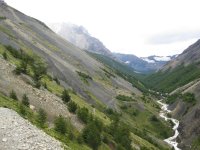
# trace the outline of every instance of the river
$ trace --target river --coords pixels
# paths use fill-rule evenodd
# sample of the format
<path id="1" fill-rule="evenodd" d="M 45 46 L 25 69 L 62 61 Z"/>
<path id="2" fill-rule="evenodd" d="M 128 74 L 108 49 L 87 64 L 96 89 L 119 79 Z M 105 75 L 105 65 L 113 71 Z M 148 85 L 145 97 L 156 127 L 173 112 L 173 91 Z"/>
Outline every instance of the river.
<path id="1" fill-rule="evenodd" d="M 162 100 L 158 100 L 160 101 L 157 101 L 162 107 L 161 106 L 160 117 L 165 119 L 165 121 L 171 120 L 174 124 L 173 128 L 172 128 L 175 132 L 173 136 L 166 139 L 164 141 L 173 147 L 174 147 L 175 150 L 180 150 L 182 149 L 178 148 L 178 142 L 177 144 L 176 140 L 179 134 L 178 129 L 179 125 L 179 121 L 173 118 L 171 118 L 167 117 L 167 114 L 171 112 L 168 108 L 168 105 L 162 102 Z"/>

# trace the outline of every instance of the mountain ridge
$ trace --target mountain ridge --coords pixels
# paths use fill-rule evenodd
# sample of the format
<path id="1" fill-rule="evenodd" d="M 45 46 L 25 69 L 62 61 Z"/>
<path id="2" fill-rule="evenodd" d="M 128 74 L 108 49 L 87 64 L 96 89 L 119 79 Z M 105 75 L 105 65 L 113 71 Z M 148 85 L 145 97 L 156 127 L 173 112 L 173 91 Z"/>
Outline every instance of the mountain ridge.
<path id="1" fill-rule="evenodd" d="M 60 35 L 68 41 L 75 45 L 81 49 L 89 51 L 96 53 L 102 54 L 104 55 L 111 56 L 111 52 L 105 47 L 101 41 L 96 38 L 91 36 L 87 30 L 82 26 L 74 25 L 76 24 L 66 23 L 56 23 L 54 24 L 49 24 L 50 28 L 58 34 Z"/>

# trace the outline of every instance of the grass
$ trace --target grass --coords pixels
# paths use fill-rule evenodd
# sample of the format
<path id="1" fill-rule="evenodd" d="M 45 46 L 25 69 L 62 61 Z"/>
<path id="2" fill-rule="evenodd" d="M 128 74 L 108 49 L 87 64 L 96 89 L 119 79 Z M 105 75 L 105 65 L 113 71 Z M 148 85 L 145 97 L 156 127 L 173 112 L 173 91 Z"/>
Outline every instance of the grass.
<path id="1" fill-rule="evenodd" d="M 200 135 L 199 137 L 195 139 L 192 143 L 192 145 L 191 150 L 196 150 L 200 149 Z"/>
<path id="2" fill-rule="evenodd" d="M 41 80 L 43 84 L 46 84 L 48 90 L 52 92 L 52 93 L 56 95 L 61 96 L 64 89 L 63 87 L 59 85 L 54 81 L 52 80 L 54 79 L 50 79 L 48 76 L 44 76 Z"/>
<path id="3" fill-rule="evenodd" d="M 14 37 L 11 31 L 3 26 L 0 25 L 0 31 L 1 31 L 7 35 L 12 38 L 14 38 Z"/>
<path id="4" fill-rule="evenodd" d="M 4 16 L 0 16 L 0 20 L 6 20 L 6 17 Z"/>
<path id="5" fill-rule="evenodd" d="M 138 136 L 132 133 L 131 132 L 131 137 L 133 142 L 132 145 L 137 145 L 135 146 L 140 145 L 142 147 L 143 147 L 154 150 L 160 150 L 152 144 Z"/>
<path id="6" fill-rule="evenodd" d="M 89 80 L 93 80 L 92 77 L 85 73 L 78 71 L 76 71 L 80 78 L 83 82 L 89 85 L 88 79 Z"/>

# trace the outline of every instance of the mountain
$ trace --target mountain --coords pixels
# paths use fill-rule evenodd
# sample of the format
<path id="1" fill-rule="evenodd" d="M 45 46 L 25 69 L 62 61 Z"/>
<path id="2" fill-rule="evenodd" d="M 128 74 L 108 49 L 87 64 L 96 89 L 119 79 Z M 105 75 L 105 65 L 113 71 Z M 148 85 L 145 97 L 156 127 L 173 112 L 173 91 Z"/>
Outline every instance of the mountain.
<path id="1" fill-rule="evenodd" d="M 180 120 L 180 125 L 178 129 L 180 133 L 178 140 L 180 144 L 179 143 L 179 147 L 185 150 L 195 149 L 195 150 L 200 148 L 200 132 L 199 128 L 200 122 L 199 112 L 200 104 L 200 96 L 199 92 L 200 86 L 200 66 L 199 62 L 200 58 L 200 40 L 199 40 L 187 48 L 184 52 L 164 66 L 159 72 L 153 74 L 148 76 L 143 82 L 149 87 L 157 91 L 165 92 L 169 93 L 166 100 L 169 104 L 169 106 L 172 111 L 171 115 L 176 118 Z"/>
<path id="2" fill-rule="evenodd" d="M 66 23 L 54 23 L 56 24 L 51 24 L 49 25 L 52 30 L 61 36 L 68 41 L 75 45 L 81 49 L 89 51 L 96 53 L 97 53 L 109 56 L 111 55 L 111 52 L 105 47 L 101 41 L 96 38 L 91 36 L 87 30 L 82 26 L 74 25 L 76 24 Z"/>
<path id="3" fill-rule="evenodd" d="M 199 68 L 199 45 L 200 41 L 197 41 L 197 42 L 190 46 L 181 54 L 173 60 L 168 63 L 161 69 L 156 73 L 152 74 L 145 79 L 144 82 L 150 87 L 156 90 L 159 90 L 163 92 L 171 92 L 177 88 L 186 84 L 191 81 L 195 80 L 195 79 L 199 78 L 200 72 L 198 68 Z"/>
<path id="4" fill-rule="evenodd" d="M 137 72 L 142 73 L 149 73 L 154 72 L 160 69 L 171 60 L 175 58 L 176 56 L 177 55 L 164 57 L 160 56 L 156 56 L 142 57 L 140 58 L 134 55 L 128 54 L 113 53 L 114 56 L 118 59 L 125 63 L 131 67 Z"/>
<path id="5" fill-rule="evenodd" d="M 0 107 L 5 107 L 13 110 L 20 114 L 25 119 L 47 134 L 58 140 L 62 143 L 64 149 L 71 149 L 75 150 L 80 149 L 86 150 L 97 149 L 115 150 L 120 149 L 143 149 L 168 150 L 172 148 L 162 140 L 173 135 L 170 123 L 166 122 L 159 117 L 160 106 L 156 103 L 157 98 L 153 95 L 151 95 L 143 84 L 135 75 L 133 71 L 128 68 L 124 67 L 124 64 L 115 61 L 104 55 L 91 53 L 84 51 L 61 37 L 54 32 L 42 22 L 34 18 L 32 18 L 9 6 L 4 3 L 0 4 L 0 103 Z M 18 139 L 17 131 L 13 130 L 11 137 L 9 132 L 4 132 L 6 137 L 0 140 L 0 146 L 6 146 L 2 148 L 13 147 L 19 143 L 24 146 L 21 150 L 31 146 L 32 141 L 40 150 L 40 144 L 34 143 L 36 136 L 31 136 L 35 133 L 30 129 L 23 144 Z M 0 120 L 1 130 L 6 130 L 10 128 Z M 13 127 L 21 125 L 14 118 Z M 6 109 L 6 113 L 11 111 Z M 22 133 L 24 126 L 20 130 Z M 45 138 L 43 142 L 48 142 Z"/>

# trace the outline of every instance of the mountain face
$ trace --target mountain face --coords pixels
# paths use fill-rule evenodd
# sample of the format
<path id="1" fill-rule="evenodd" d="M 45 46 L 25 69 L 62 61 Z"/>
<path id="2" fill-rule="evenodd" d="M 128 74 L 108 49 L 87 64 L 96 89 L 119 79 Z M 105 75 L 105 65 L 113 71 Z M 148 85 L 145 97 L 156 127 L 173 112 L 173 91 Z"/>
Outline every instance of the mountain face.
<path id="1" fill-rule="evenodd" d="M 199 40 L 187 48 L 184 52 L 164 66 L 160 71 L 154 74 L 148 76 L 144 81 L 146 85 L 153 89 L 157 91 L 166 92 L 170 93 L 167 99 L 170 105 L 169 106 L 172 111 L 172 116 L 180 120 L 180 125 L 178 129 L 180 133 L 178 141 L 180 142 L 179 147 L 185 150 L 196 149 L 200 149 L 200 144 L 199 140 L 200 136 L 200 132 L 199 128 L 200 122 L 200 96 L 199 92 L 200 88 L 200 71 L 199 67 L 200 67 L 199 63 L 200 59 L 200 40 Z"/>
<path id="2" fill-rule="evenodd" d="M 73 24 L 67 23 L 58 23 L 54 24 L 51 24 L 49 25 L 52 30 L 61 36 L 68 41 L 75 45 L 81 49 L 96 53 L 105 55 L 110 56 L 111 54 L 111 53 L 103 44 L 103 43 L 94 37 L 91 36 L 86 29 L 82 26 L 78 26 Z"/>
<path id="3" fill-rule="evenodd" d="M 113 53 L 114 56 L 121 61 L 125 63 L 131 67 L 137 72 L 142 73 L 149 73 L 154 72 L 160 69 L 171 60 L 175 58 L 176 57 L 175 55 L 173 56 L 161 57 L 163 56 L 156 56 L 142 57 L 140 58 L 134 55 L 128 54 Z"/>
<path id="4" fill-rule="evenodd" d="M 190 46 L 181 54 L 175 59 L 168 64 L 163 68 L 162 69 L 163 71 L 168 69 L 170 68 L 174 69 L 172 68 L 176 68 L 181 65 L 187 66 L 191 64 L 198 63 L 200 60 L 200 40 L 199 40 Z"/>
<path id="5" fill-rule="evenodd" d="M 33 123 L 40 126 L 50 135 L 56 138 L 66 146 L 66 148 L 87 150 L 94 149 L 106 149 L 110 150 L 123 149 L 156 149 L 154 150 L 164 149 L 168 150 L 171 148 L 162 140 L 173 135 L 170 124 L 158 117 L 160 109 L 153 96 L 144 93 L 136 87 L 146 89 L 142 83 L 133 75 L 131 70 L 103 55 L 97 54 L 99 59 L 86 52 L 59 36 L 39 20 L 32 18 L 3 3 L 0 7 L 0 103 L 0 107 L 4 107 L 12 109 L 16 111 Z M 10 139 L 3 139 L 0 143 L 8 141 Z M 77 31 L 87 33 L 81 29 Z M 46 118 L 46 122 L 43 122 L 43 118 Z M 60 123 L 62 123 L 63 127 L 59 127 Z M 67 117 L 67 122 L 63 121 Z M 29 98 L 29 104 L 26 103 Z M 42 119 L 37 116 L 41 115 Z M 46 115 L 42 110 L 46 111 Z M 65 130 L 66 125 L 68 129 Z"/>

